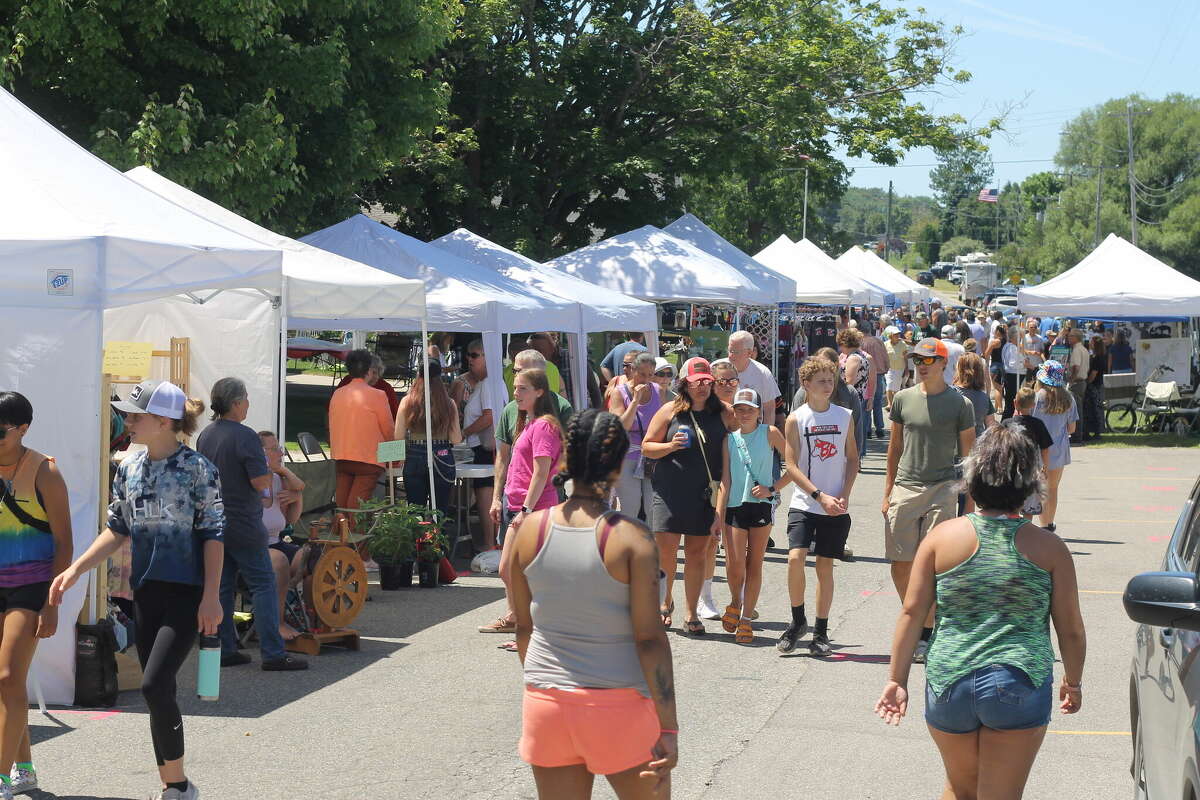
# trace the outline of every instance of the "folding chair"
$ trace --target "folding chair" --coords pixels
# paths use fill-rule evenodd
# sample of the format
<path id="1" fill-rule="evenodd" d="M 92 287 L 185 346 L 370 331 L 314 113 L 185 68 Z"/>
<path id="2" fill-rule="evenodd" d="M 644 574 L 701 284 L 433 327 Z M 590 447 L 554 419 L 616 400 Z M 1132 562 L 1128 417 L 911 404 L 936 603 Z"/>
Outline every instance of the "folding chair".
<path id="1" fill-rule="evenodd" d="M 311 432 L 299 432 L 297 435 L 297 442 L 301 452 L 307 461 L 312 461 L 314 456 L 320 456 L 322 460 L 328 460 L 328 456 L 321 446 L 317 438 Z"/>

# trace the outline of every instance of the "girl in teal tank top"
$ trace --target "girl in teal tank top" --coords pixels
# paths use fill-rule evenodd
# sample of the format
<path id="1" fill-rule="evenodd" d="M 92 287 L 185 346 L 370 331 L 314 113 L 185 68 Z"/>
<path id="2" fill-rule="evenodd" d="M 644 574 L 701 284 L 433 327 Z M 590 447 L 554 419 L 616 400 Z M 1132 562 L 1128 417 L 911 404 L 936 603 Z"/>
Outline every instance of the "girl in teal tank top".
<path id="1" fill-rule="evenodd" d="M 1049 617 L 1052 586 L 1050 574 L 1024 557 L 1015 546 L 1016 531 L 1027 522 L 1023 518 L 993 517 L 975 513 L 967 515 L 979 539 L 976 554 L 957 566 L 936 575 L 937 621 L 927 656 L 926 677 L 935 692 L 942 693 L 953 682 L 976 669 L 993 664 L 1004 664 L 1021 669 L 1037 687 L 1051 675 L 1054 658 L 1049 636 Z"/>

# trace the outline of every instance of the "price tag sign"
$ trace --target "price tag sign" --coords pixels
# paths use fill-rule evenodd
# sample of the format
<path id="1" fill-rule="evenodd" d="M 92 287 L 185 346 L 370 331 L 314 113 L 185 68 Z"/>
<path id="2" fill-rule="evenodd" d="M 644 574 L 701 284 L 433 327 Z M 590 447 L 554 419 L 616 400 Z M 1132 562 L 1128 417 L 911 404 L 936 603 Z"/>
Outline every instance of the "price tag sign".
<path id="1" fill-rule="evenodd" d="M 377 450 L 377 462 L 384 463 L 395 461 L 403 461 L 406 457 L 406 444 L 405 440 L 397 440 L 395 441 L 386 441 L 379 444 Z"/>
<path id="2" fill-rule="evenodd" d="M 110 342 L 105 346 L 102 367 L 102 372 L 113 376 L 144 378 L 150 375 L 151 370 L 153 347 L 152 343 L 138 342 Z"/>

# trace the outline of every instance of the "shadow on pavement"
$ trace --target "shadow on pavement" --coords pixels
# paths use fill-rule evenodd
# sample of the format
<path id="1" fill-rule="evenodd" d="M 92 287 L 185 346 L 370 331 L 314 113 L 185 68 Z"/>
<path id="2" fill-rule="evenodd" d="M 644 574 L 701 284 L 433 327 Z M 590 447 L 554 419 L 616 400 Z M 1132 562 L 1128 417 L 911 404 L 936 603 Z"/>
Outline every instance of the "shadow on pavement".
<path id="1" fill-rule="evenodd" d="M 32 800 L 137 800 L 134 798 L 102 797 L 98 795 L 58 795 L 38 789 L 33 789 L 26 793 L 26 796 Z"/>
<path id="2" fill-rule="evenodd" d="M 1113 540 L 1081 539 L 1066 538 L 1061 541 L 1073 544 L 1123 544 L 1125 543 Z"/>

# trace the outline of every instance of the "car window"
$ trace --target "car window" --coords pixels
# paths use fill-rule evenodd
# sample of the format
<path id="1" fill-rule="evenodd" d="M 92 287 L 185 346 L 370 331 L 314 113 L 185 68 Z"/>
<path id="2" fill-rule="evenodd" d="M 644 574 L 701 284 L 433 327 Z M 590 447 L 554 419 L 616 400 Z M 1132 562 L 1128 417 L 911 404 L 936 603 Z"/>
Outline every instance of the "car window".
<path id="1" fill-rule="evenodd" d="M 1180 562 L 1185 565 L 1190 565 L 1193 569 L 1197 567 L 1197 556 L 1200 551 L 1200 513 L 1196 513 L 1200 507 L 1200 481 L 1198 481 L 1180 515 L 1173 538 L 1173 545 Z"/>

